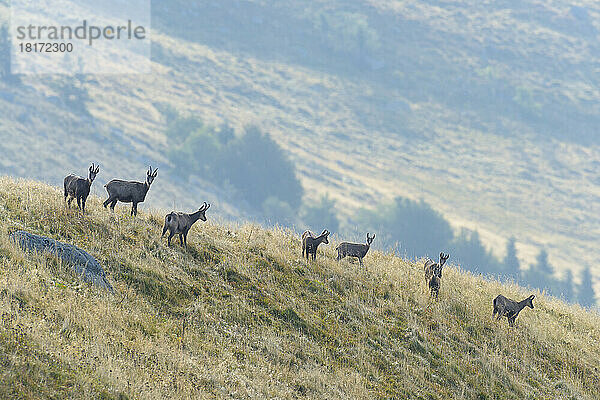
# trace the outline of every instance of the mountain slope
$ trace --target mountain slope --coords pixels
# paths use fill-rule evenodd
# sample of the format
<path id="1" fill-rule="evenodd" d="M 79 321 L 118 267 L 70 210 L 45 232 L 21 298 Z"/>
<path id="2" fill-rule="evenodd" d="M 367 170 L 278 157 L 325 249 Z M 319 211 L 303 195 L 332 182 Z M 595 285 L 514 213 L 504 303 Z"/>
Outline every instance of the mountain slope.
<path id="1" fill-rule="evenodd" d="M 600 377 L 597 362 L 600 357 L 600 319 L 598 315 L 537 294 L 534 310 L 526 309 L 519 316 L 517 329 L 491 320 L 491 300 L 500 292 L 517 299 L 529 294 L 520 288 L 483 280 L 450 266 L 445 271 L 439 301 L 431 301 L 425 290 L 421 264 L 412 264 L 390 254 L 373 251 L 364 259 L 368 271 L 346 260 L 336 264 L 333 254 L 334 243 L 322 249 L 315 264 L 301 260 L 299 239 L 283 230 L 264 230 L 254 225 L 221 225 L 210 222 L 196 224 L 189 236 L 190 248 L 168 247 L 160 236 L 163 216 L 141 212 L 138 218 L 130 218 L 123 209 L 113 215 L 100 207 L 100 198 L 89 198 L 89 214 L 83 219 L 74 209 L 66 210 L 59 189 L 34 182 L 1 178 L 0 187 L 0 283 L 0 360 L 2 364 L 0 397 L 139 398 L 478 398 L 596 398 Z M 52 256 L 25 254 L 7 239 L 6 232 L 17 227 L 82 246 L 101 261 L 117 293 L 114 297 L 82 283 Z"/>
<path id="2" fill-rule="evenodd" d="M 478 229 L 486 245 L 501 256 L 508 236 L 516 235 L 521 262 L 531 263 L 542 246 L 549 252 L 550 262 L 560 270 L 578 270 L 588 264 L 597 277 L 599 261 L 596 245 L 600 232 L 600 182 L 597 177 L 600 149 L 594 139 L 600 103 L 596 83 L 598 11 L 593 2 L 580 2 L 576 7 L 568 2 L 506 1 L 493 3 L 420 1 L 337 1 L 325 3 L 290 0 L 281 2 L 237 1 L 225 4 L 205 2 L 153 2 L 153 74 L 83 79 L 81 83 L 90 96 L 84 104 L 91 117 L 73 116 L 67 105 L 56 102 L 56 86 L 69 80 L 23 79 L 26 89 L 4 89 L 20 101 L 0 100 L 6 111 L 0 122 L 1 147 L 7 155 L 1 162 L 3 172 L 58 183 L 62 176 L 76 168 L 82 171 L 93 156 L 106 168 L 99 181 L 115 176 L 140 179 L 148 162 L 161 164 L 161 176 L 148 200 L 147 207 L 195 207 L 199 201 L 219 202 L 229 215 L 247 215 L 225 201 L 227 193 L 198 175 L 191 183 L 182 181 L 165 155 L 165 106 L 173 107 L 182 114 L 197 116 L 214 125 L 226 122 L 240 129 L 255 123 L 271 134 L 291 155 L 306 191 L 306 203 L 328 193 L 337 202 L 339 214 L 350 219 L 358 206 L 376 207 L 378 202 L 400 196 L 427 201 L 456 227 Z M 340 45 L 363 36 L 370 38 L 364 51 Z M 27 115 L 54 115 L 49 121 Z M 357 25 L 365 28 L 358 33 L 349 28 Z M 96 194 L 104 193 L 98 184 Z"/>

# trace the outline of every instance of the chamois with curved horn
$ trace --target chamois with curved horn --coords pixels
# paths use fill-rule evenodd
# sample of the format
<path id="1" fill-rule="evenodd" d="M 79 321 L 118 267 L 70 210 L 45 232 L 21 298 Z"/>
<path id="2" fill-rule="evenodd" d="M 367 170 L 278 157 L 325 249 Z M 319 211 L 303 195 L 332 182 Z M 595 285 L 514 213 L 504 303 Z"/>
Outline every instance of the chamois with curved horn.
<path id="1" fill-rule="evenodd" d="M 437 275 L 440 279 L 442 276 L 442 269 L 445 263 L 449 257 L 449 254 L 444 254 L 442 251 L 439 256 L 439 260 L 437 263 L 432 260 L 428 258 L 425 262 L 424 266 L 425 280 L 428 285 L 431 280 L 432 276 Z"/>
<path id="2" fill-rule="evenodd" d="M 312 259 L 316 261 L 316 255 L 318 246 L 322 243 L 329 244 L 328 239 L 330 233 L 326 228 L 319 236 L 315 236 L 314 233 L 307 229 L 302 235 L 302 257 L 306 256 L 307 260 L 309 259 L 309 255 L 312 255 Z"/>
<path id="3" fill-rule="evenodd" d="M 71 174 L 64 178 L 64 198 L 69 207 L 73 199 L 77 199 L 78 208 L 82 210 L 82 214 L 85 214 L 85 206 L 88 195 L 89 195 L 91 186 L 95 178 L 99 171 L 99 166 L 95 166 L 93 162 L 89 168 L 88 179 Z"/>
<path id="4" fill-rule="evenodd" d="M 360 266 L 363 266 L 363 259 L 366 255 L 374 238 L 375 238 L 375 233 L 371 238 L 369 233 L 367 233 L 366 244 L 360 244 L 345 242 L 340 243 L 336 248 L 338 253 L 337 260 L 338 261 L 347 256 L 355 257 L 359 259 Z"/>
<path id="5" fill-rule="evenodd" d="M 513 300 L 506 297 L 502 295 L 498 295 L 493 301 L 493 317 L 496 317 L 498 320 L 504 316 L 506 316 L 508 320 L 509 326 L 514 326 L 515 320 L 519 314 L 522 309 L 527 306 L 533 309 L 534 307 L 532 301 L 535 297 L 535 295 L 532 295 L 525 299 L 519 302 Z"/>
<path id="6" fill-rule="evenodd" d="M 111 210 L 114 210 L 115 205 L 119 201 L 126 203 L 132 203 L 131 215 L 137 215 L 137 207 L 138 203 L 143 202 L 150 187 L 150 186 L 157 175 L 158 168 L 153 171 L 150 165 L 145 182 L 127 181 L 118 179 L 114 179 L 107 183 L 105 187 L 109 195 L 108 199 L 104 201 L 103 206 L 106 208 L 110 203 Z"/>
<path id="7" fill-rule="evenodd" d="M 203 205 L 196 212 L 188 214 L 186 213 L 173 211 L 165 216 L 165 221 L 161 237 L 163 237 L 167 231 L 169 231 L 168 244 L 170 247 L 171 240 L 174 235 L 179 234 L 180 244 L 187 246 L 187 235 L 193 224 L 199 219 L 206 222 L 205 212 L 210 208 L 210 204 L 203 202 Z"/>

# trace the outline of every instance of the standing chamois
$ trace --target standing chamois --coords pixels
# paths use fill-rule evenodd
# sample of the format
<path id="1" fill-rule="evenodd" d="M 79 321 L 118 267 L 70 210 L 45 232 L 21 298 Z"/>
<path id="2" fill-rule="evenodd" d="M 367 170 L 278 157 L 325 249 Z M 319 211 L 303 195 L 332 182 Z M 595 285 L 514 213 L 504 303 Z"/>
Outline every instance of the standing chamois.
<path id="1" fill-rule="evenodd" d="M 118 179 L 114 179 L 107 183 L 105 187 L 108 193 L 109 197 L 102 205 L 106 208 L 109 203 L 112 211 L 113 211 L 118 200 L 125 203 L 133 203 L 132 206 L 131 215 L 137 215 L 137 204 L 144 201 L 151 184 L 157 175 L 158 168 L 153 171 L 151 165 L 147 173 L 147 177 L 144 183 L 133 181 L 126 181 Z"/>
<path id="2" fill-rule="evenodd" d="M 71 174 L 64 178 L 64 198 L 69 207 L 73 199 L 77 199 L 78 208 L 81 209 L 83 214 L 85 214 L 85 206 L 86 200 L 90 192 L 91 185 L 99 171 L 99 166 L 95 166 L 93 162 L 89 169 L 89 174 L 87 179 Z"/>
<path id="3" fill-rule="evenodd" d="M 432 260 L 428 258 L 425 262 L 424 267 L 426 285 L 430 288 L 431 294 L 437 296 L 440 287 L 442 275 L 442 270 L 445 263 L 449 257 L 449 254 L 444 255 L 442 251 L 439 256 L 439 260 L 437 263 Z"/>
<path id="4" fill-rule="evenodd" d="M 533 309 L 534 307 L 532 301 L 535 297 L 535 295 L 532 295 L 525 299 L 519 302 L 517 302 L 511 299 L 507 298 L 502 295 L 498 295 L 493 301 L 493 317 L 497 317 L 497 320 L 506 315 L 510 326 L 514 326 L 515 320 L 522 309 L 527 306 Z"/>
<path id="5" fill-rule="evenodd" d="M 329 231 L 325 229 L 319 236 L 315 237 L 313 232 L 306 230 L 302 235 L 302 258 L 306 254 L 307 261 L 309 259 L 309 255 L 313 254 L 311 259 L 316 260 L 316 255 L 318 246 L 322 243 L 329 244 L 328 239 Z"/>
<path id="6" fill-rule="evenodd" d="M 211 205 L 204 202 L 202 206 L 197 210 L 199 211 L 190 214 L 173 211 L 165 216 L 165 221 L 161 237 L 163 237 L 168 229 L 169 233 L 168 240 L 168 246 L 170 246 L 171 239 L 175 234 L 179 234 L 180 244 L 187 246 L 187 235 L 193 224 L 199 219 L 206 221 L 205 213 Z"/>
<path id="7" fill-rule="evenodd" d="M 437 299 L 439 295 L 439 290 L 441 286 L 441 275 L 434 274 L 430 279 L 428 284 L 431 296 L 436 298 Z"/>
<path id="8" fill-rule="evenodd" d="M 375 238 L 375 233 L 371 238 L 369 232 L 367 234 L 366 244 L 360 244 L 345 242 L 340 243 L 336 248 L 337 252 L 338 252 L 337 261 L 339 261 L 346 256 L 357 257 L 359 260 L 360 267 L 364 265 L 362 260 L 366 255 L 374 238 Z"/>

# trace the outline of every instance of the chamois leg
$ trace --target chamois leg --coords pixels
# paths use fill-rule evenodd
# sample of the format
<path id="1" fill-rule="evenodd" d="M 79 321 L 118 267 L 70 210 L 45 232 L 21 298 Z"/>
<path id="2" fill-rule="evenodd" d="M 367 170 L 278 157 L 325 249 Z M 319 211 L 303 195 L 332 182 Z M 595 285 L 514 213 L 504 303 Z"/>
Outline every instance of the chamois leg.
<path id="1" fill-rule="evenodd" d="M 175 234 L 175 233 L 171 231 L 169 232 L 168 241 L 168 246 L 172 245 L 171 244 L 171 240 L 172 238 Z"/>
<path id="2" fill-rule="evenodd" d="M 505 310 L 502 308 L 498 308 L 497 313 L 497 318 L 495 319 L 500 320 L 505 313 Z"/>
<path id="3" fill-rule="evenodd" d="M 168 229 L 166 222 L 165 224 L 162 231 L 161 238 L 164 237 L 165 234 Z"/>
<path id="4" fill-rule="evenodd" d="M 103 202 L 103 206 L 105 209 L 108 205 L 109 204 L 114 200 L 110 195 L 109 198 Z M 111 208 L 113 208 L 112 205 Z"/>
<path id="5" fill-rule="evenodd" d="M 81 197 L 77 197 L 77 203 L 78 209 L 81 209 Z"/>
<path id="6" fill-rule="evenodd" d="M 180 233 L 179 234 L 180 245 L 183 246 L 183 235 L 184 234 Z"/>
<path id="7" fill-rule="evenodd" d="M 112 202 L 110 206 L 111 209 L 114 213 L 114 209 L 118 201 L 119 200 L 115 199 L 113 200 L 112 201 Z"/>
<path id="8" fill-rule="evenodd" d="M 84 198 L 81 199 L 81 204 L 82 214 L 85 214 L 85 209 L 86 199 Z"/>

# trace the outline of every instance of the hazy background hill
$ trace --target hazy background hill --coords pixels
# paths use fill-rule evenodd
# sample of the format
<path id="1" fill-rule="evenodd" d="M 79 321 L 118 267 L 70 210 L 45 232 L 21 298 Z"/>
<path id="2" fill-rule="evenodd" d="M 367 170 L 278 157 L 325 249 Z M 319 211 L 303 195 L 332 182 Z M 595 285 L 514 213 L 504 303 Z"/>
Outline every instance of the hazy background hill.
<path id="1" fill-rule="evenodd" d="M 582 278 L 587 267 L 597 277 L 600 201 L 598 126 L 599 11 L 594 2 L 536 1 L 471 2 L 415 1 L 255 1 L 199 2 L 174 0 L 153 2 L 153 75 L 16 77 L 6 74 L 6 61 L 0 88 L 0 171 L 9 175 L 34 177 L 57 185 L 68 172 L 84 173 L 90 161 L 100 162 L 102 170 L 92 191 L 103 196 L 102 184 L 113 177 L 142 179 L 147 165 L 159 166 L 160 173 L 143 207 L 171 207 L 191 209 L 205 200 L 212 201 L 214 212 L 228 218 L 247 218 L 320 230 L 326 226 L 353 240 L 362 240 L 367 228 L 379 232 L 378 245 L 412 256 L 434 255 L 442 248 L 451 250 L 454 260 L 471 270 L 509 276 L 590 305 L 579 297 L 585 286 L 598 281 Z M 5 1 L 0 12 L 8 14 Z"/>

